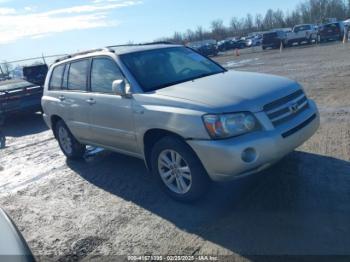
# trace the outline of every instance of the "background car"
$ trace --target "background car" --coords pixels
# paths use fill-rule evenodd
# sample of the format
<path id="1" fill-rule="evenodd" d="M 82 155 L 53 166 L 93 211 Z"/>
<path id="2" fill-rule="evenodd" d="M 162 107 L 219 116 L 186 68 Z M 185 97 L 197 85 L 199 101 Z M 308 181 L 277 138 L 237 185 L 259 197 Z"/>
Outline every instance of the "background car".
<path id="1" fill-rule="evenodd" d="M 218 50 L 222 52 L 238 48 L 238 49 L 242 49 L 246 47 L 246 41 L 242 39 L 230 38 L 223 40 L 218 43 Z"/>
<path id="2" fill-rule="evenodd" d="M 248 37 L 246 39 L 246 46 L 249 47 L 260 46 L 262 43 L 262 35 L 259 34 L 254 36 Z"/>
<path id="3" fill-rule="evenodd" d="M 310 24 L 303 24 L 299 25 L 296 25 L 291 32 L 286 33 L 286 38 L 283 45 L 287 46 L 295 44 L 295 43 L 300 44 L 304 42 L 310 44 L 315 41 L 317 40 L 317 33 L 318 35 L 317 27 L 314 26 L 316 25 Z"/>
<path id="4" fill-rule="evenodd" d="M 281 46 L 281 42 L 283 45 L 286 38 L 286 32 L 285 32 L 281 30 L 277 30 L 279 31 L 275 31 L 265 32 L 262 37 L 262 49 L 264 50 L 268 48 L 278 48 Z"/>
<path id="5" fill-rule="evenodd" d="M 2 120 L 9 116 L 15 113 L 28 113 L 36 112 L 41 110 L 41 98 L 43 94 L 43 90 L 42 86 L 34 84 L 24 80 L 19 79 L 13 80 L 0 81 L 0 117 Z"/>
<path id="6" fill-rule="evenodd" d="M 319 40 L 320 42 L 329 41 L 343 40 L 344 32 L 344 24 L 341 22 L 332 22 L 334 23 L 329 23 L 319 26 Z"/>
<path id="7" fill-rule="evenodd" d="M 13 261 L 32 262 L 36 262 L 33 255 L 25 240 L 10 217 L 5 213 L 5 211 L 0 208 L 0 257 L 0 261 Z"/>
<path id="8" fill-rule="evenodd" d="M 187 45 L 188 46 L 201 54 L 207 56 L 217 56 L 218 54 L 218 49 L 216 40 L 209 39 L 211 40 L 206 40 L 202 41 L 192 42 Z"/>

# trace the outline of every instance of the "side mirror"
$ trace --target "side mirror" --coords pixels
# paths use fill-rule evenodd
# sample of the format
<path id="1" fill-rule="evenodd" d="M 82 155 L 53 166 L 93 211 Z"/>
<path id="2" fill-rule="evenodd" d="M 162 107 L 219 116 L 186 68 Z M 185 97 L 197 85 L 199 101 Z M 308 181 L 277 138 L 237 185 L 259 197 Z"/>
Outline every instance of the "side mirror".
<path id="1" fill-rule="evenodd" d="M 114 81 L 113 81 L 112 85 L 112 89 L 114 93 L 123 97 L 128 97 L 131 95 L 127 93 L 127 82 L 126 84 L 125 80 L 119 79 Z"/>

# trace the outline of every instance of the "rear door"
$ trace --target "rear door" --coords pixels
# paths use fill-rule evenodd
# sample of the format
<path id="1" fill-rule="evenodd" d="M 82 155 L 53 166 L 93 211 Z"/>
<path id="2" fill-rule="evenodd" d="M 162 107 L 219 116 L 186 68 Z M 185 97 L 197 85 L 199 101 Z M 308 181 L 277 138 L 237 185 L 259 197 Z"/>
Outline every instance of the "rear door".
<path id="1" fill-rule="evenodd" d="M 137 152 L 137 147 L 132 107 L 133 99 L 119 96 L 112 89 L 112 84 L 114 80 L 125 79 L 115 61 L 108 57 L 107 56 L 93 58 L 91 66 L 90 89 L 89 99 L 90 99 L 89 115 L 90 126 L 92 134 L 92 139 L 99 145 L 131 153 Z"/>
<path id="2" fill-rule="evenodd" d="M 55 93 L 55 96 L 59 104 L 58 109 L 60 115 L 64 120 L 70 130 L 77 139 L 81 141 L 90 141 L 91 133 L 89 129 L 88 116 L 87 111 L 89 108 L 89 102 L 88 104 L 89 95 L 87 91 L 88 81 L 88 75 L 90 63 L 90 59 L 82 59 L 66 64 L 63 74 L 62 83 L 62 89 Z"/>

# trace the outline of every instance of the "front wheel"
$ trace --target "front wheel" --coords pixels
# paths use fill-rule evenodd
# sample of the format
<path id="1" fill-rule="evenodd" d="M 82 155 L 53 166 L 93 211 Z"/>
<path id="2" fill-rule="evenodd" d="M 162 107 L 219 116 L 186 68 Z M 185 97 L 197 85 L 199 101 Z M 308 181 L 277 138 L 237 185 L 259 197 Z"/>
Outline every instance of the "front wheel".
<path id="1" fill-rule="evenodd" d="M 61 120 L 55 125 L 55 133 L 60 147 L 62 151 L 68 159 L 78 159 L 83 157 L 86 150 L 86 149 L 85 145 L 80 144 L 73 135 L 68 128 L 65 123 Z"/>
<path id="2" fill-rule="evenodd" d="M 176 137 L 168 136 L 157 142 L 152 151 L 152 155 L 151 159 L 152 163 L 152 171 L 158 181 L 166 192 L 174 199 L 180 201 L 192 201 L 197 199 L 206 192 L 210 184 L 210 180 L 202 164 L 191 148 L 182 140 Z"/>

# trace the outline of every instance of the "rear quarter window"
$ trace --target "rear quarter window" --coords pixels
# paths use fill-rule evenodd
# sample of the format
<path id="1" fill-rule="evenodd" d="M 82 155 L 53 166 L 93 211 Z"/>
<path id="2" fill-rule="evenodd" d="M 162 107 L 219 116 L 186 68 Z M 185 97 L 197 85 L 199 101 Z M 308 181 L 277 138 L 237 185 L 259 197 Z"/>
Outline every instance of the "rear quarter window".
<path id="1" fill-rule="evenodd" d="M 49 89 L 52 90 L 57 90 L 61 89 L 62 79 L 65 66 L 66 65 L 58 65 L 60 66 L 56 66 L 53 70 L 49 85 Z"/>

